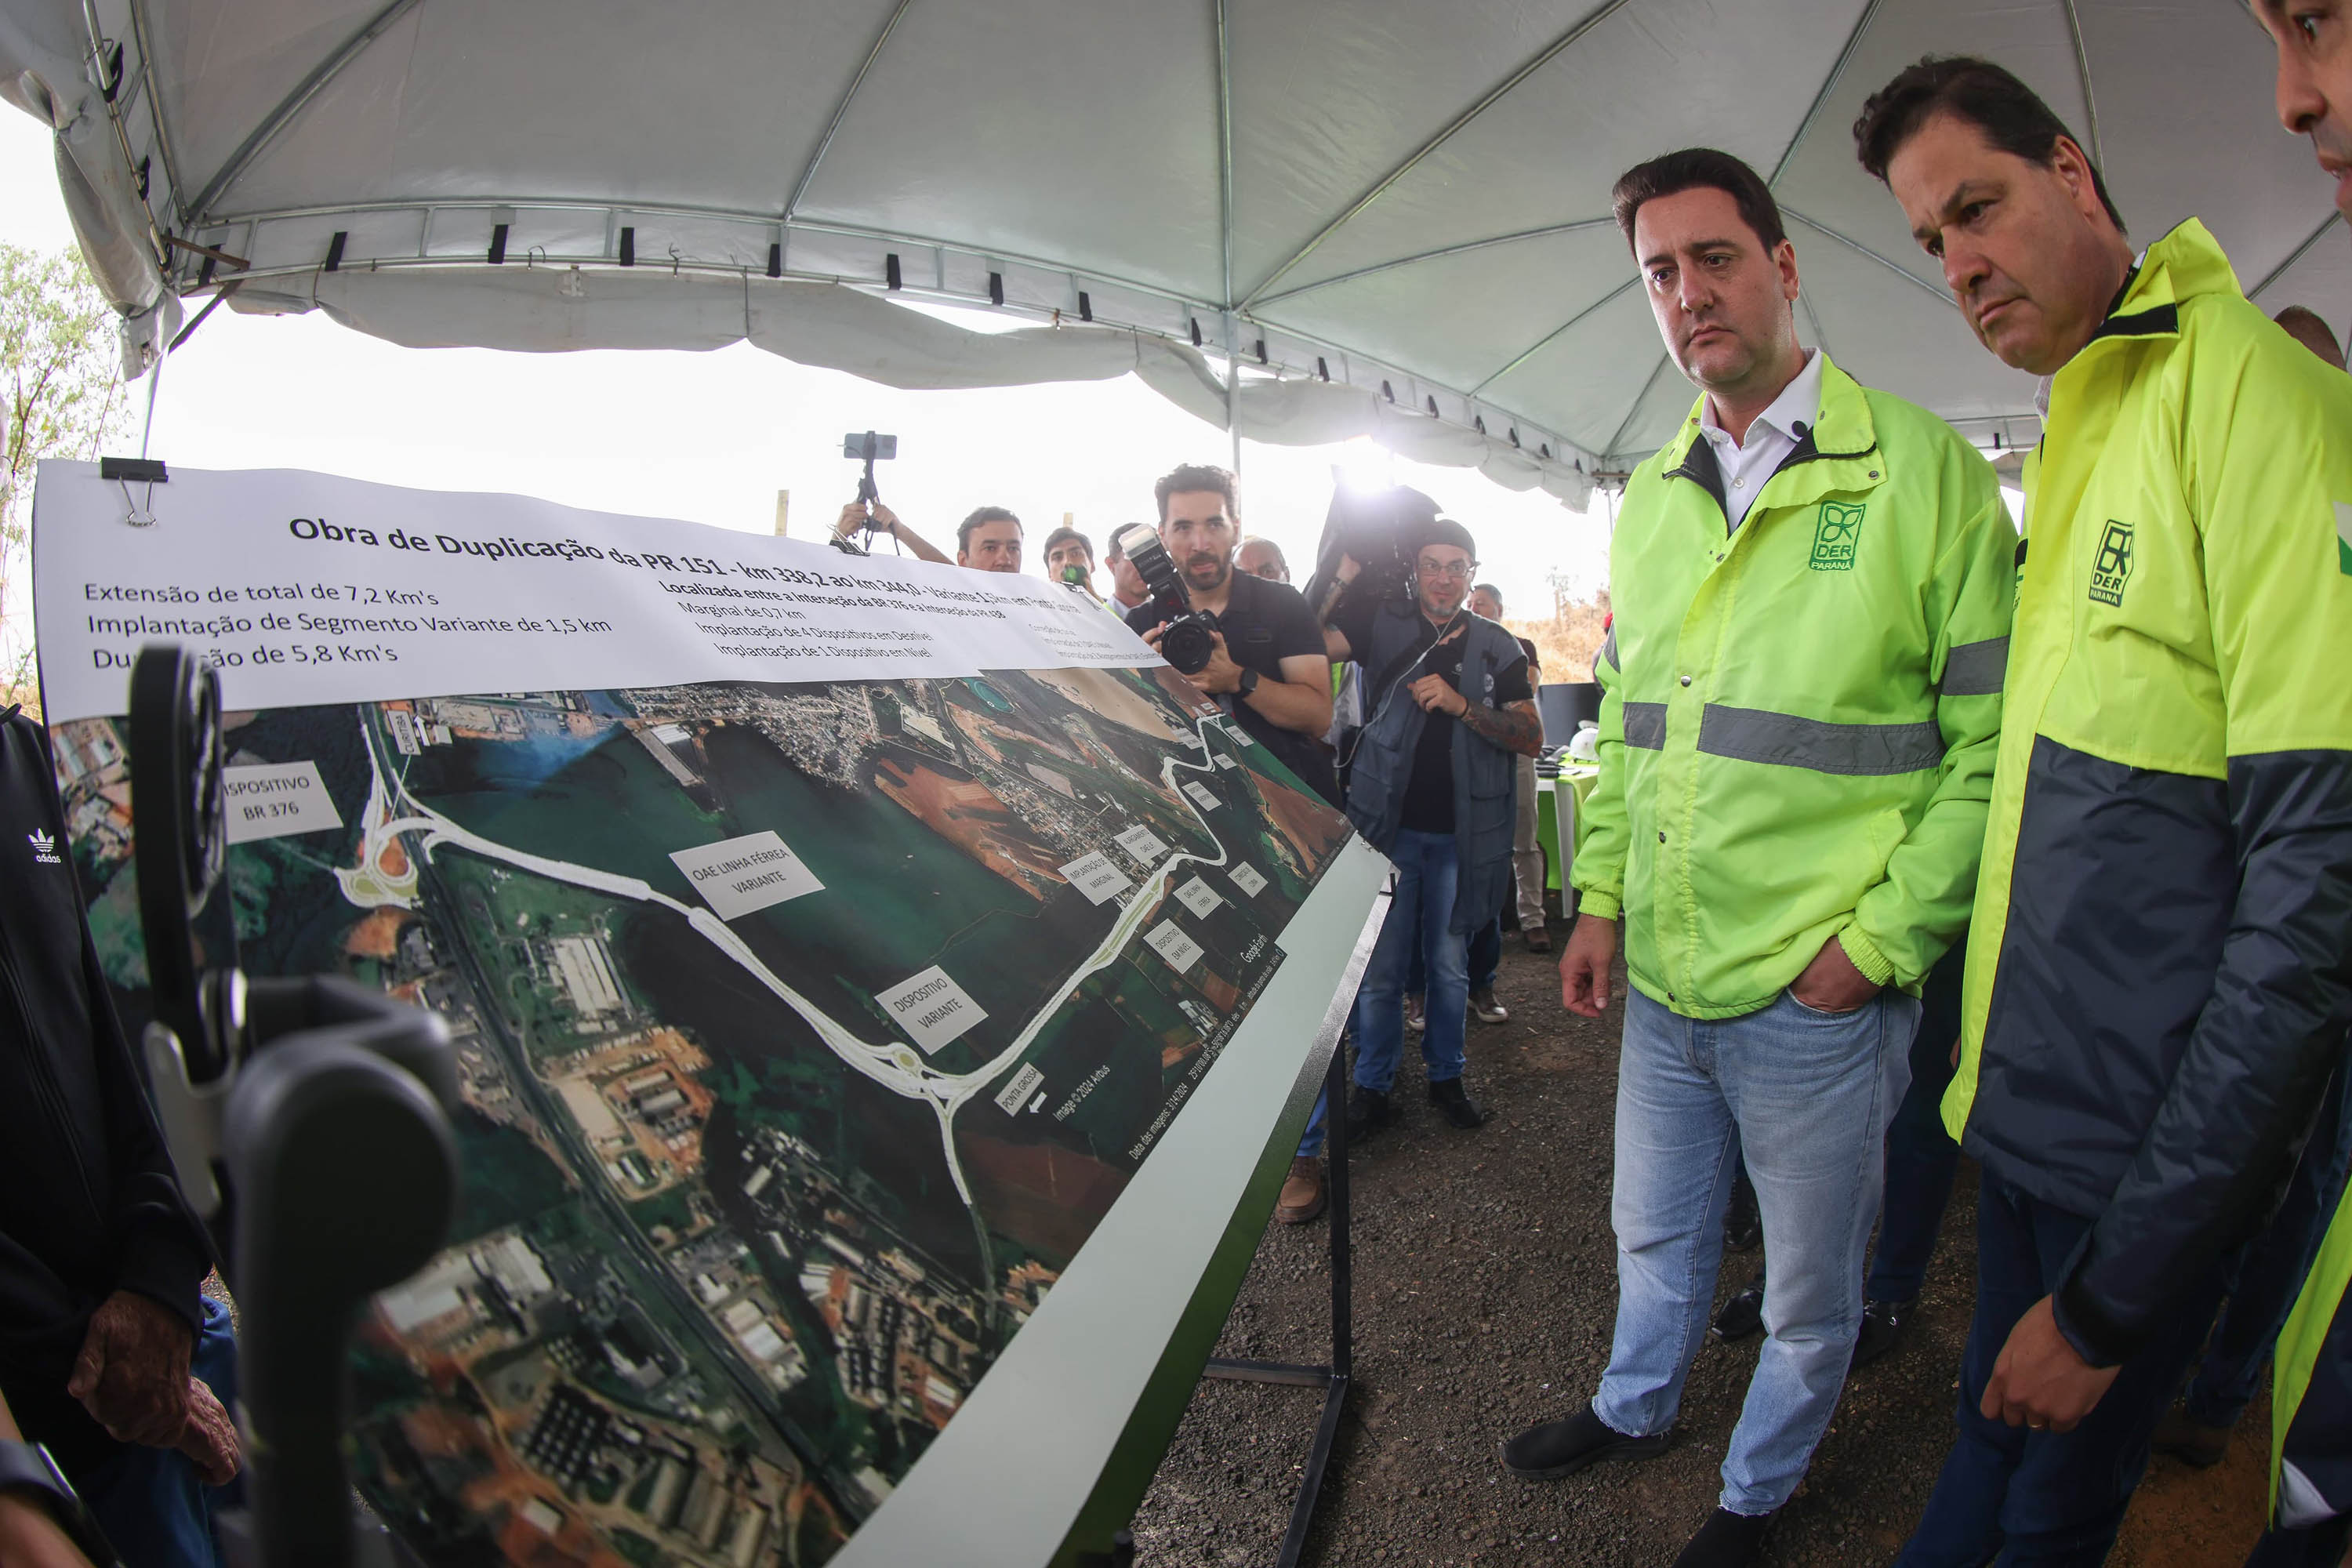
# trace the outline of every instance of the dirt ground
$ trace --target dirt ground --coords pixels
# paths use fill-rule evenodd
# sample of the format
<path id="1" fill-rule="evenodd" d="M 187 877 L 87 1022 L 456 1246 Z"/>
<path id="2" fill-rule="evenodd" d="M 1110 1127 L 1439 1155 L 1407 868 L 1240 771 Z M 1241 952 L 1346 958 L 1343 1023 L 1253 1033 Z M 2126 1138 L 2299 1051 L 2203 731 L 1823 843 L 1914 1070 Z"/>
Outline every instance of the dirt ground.
<path id="1" fill-rule="evenodd" d="M 1513 1016 L 1505 1026 L 1471 1025 L 1469 1085 L 1498 1114 L 1475 1133 L 1446 1129 L 1417 1093 L 1400 1094 L 1405 1119 L 1355 1152 L 1355 1386 L 1304 1562 L 1312 1564 L 1667 1564 L 1714 1505 L 1725 1447 L 1759 1342 L 1703 1348 L 1690 1379 L 1674 1447 L 1646 1464 L 1604 1466 L 1557 1484 L 1523 1484 L 1499 1468 L 1496 1444 L 1527 1424 L 1560 1415 L 1591 1394 L 1606 1362 L 1616 1296 L 1608 1205 L 1619 1010 L 1594 1023 L 1564 1014 L 1550 958 L 1524 953 L 1511 938 L 1496 991 Z M 1897 1352 L 1853 1377 L 1806 1481 L 1767 1539 L 1769 1564 L 1880 1564 L 1892 1561 L 1924 1503 L 1951 1437 L 1958 1363 L 1971 1305 L 1975 1169 L 1965 1166 L 1914 1326 Z M 1213 1568 L 1273 1563 L 1322 1401 L 1319 1392 L 1204 1381 L 1133 1525 L 1143 1568 Z M 2266 1399 L 2252 1408 L 2223 1465 L 2205 1473 L 2156 1458 L 2110 1563 L 2119 1568 L 2238 1568 L 2262 1529 L 2269 1420 Z M 1318 1363 L 1328 1357 L 1327 1226 L 1269 1226 L 1217 1353 Z M 1727 1258 L 1717 1300 L 1746 1283 L 1753 1256 Z"/>

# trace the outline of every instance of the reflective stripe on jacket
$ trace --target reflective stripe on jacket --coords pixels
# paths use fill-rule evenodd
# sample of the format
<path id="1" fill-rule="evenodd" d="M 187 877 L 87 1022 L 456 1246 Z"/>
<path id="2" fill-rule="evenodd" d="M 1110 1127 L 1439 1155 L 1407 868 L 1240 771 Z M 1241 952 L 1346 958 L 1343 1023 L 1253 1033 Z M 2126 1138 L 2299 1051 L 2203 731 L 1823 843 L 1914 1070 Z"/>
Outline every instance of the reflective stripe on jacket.
<path id="1" fill-rule="evenodd" d="M 1988 1172 L 2095 1225 L 2056 1295 L 2058 1326 L 2095 1365 L 2126 1360 L 2181 1282 L 2258 1226 L 2274 1204 L 2352 1019 L 2352 381 L 2296 344 L 2242 297 L 2227 258 L 2194 219 L 2153 245 L 2102 329 L 2052 380 L 2043 444 L 2026 467 L 2027 516 L 2006 706 L 1967 973 L 1962 1060 L 1944 1105 L 1947 1125 Z"/>
<path id="2" fill-rule="evenodd" d="M 2001 708 L 2016 542 L 1990 466 L 1940 419 L 1823 364 L 1822 416 L 1760 489 L 1741 528 L 1728 536 L 1714 450 L 1699 435 L 1698 405 L 1675 440 L 1631 476 L 1611 545 L 1612 627 L 1594 672 L 1604 689 L 1599 730 L 1600 777 L 1582 814 L 1590 828 L 1571 871 L 1586 913 L 1626 916 L 1625 952 L 1633 984 L 1674 1011 L 1694 1017 L 1736 1016 L 1768 1005 L 1835 934 L 1858 969 L 1874 981 L 1915 988 L 1968 922 Z"/>
<path id="3" fill-rule="evenodd" d="M 1417 605 L 1401 605 L 1383 610 L 1372 622 L 1371 647 L 1350 653 L 1370 678 L 1387 678 L 1387 689 L 1368 696 L 1376 706 L 1352 752 L 1347 792 L 1347 815 L 1367 841 L 1385 855 L 1394 847 L 1418 742 L 1429 715 L 1403 689 L 1428 668 L 1404 666 L 1428 627 Z M 1454 721 L 1451 757 L 1458 872 L 1450 928 L 1455 934 L 1468 934 L 1498 911 L 1510 880 L 1515 755 Z M 1465 611 L 1459 692 L 1468 700 L 1492 709 L 1497 677 L 1525 657 L 1516 638 L 1500 625 Z"/>
<path id="4" fill-rule="evenodd" d="M 2347 1282 L 2352 1282 L 2352 1188 L 2347 1188 L 2274 1349 L 2273 1373 L 2271 1508 L 2274 1521 L 2291 1528 L 2352 1509 L 2352 1319 L 2342 1308 Z"/>

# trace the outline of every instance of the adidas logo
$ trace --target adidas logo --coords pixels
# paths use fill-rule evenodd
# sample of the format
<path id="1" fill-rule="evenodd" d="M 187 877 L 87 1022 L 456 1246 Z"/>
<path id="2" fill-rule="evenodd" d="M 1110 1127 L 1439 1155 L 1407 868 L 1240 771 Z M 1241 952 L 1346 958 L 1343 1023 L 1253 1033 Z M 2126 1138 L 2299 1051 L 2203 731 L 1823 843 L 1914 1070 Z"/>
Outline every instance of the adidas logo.
<path id="1" fill-rule="evenodd" d="M 56 852 L 56 840 L 54 837 L 43 830 L 37 829 L 26 836 L 34 852 L 34 858 L 38 863 L 56 865 L 63 863 Z"/>

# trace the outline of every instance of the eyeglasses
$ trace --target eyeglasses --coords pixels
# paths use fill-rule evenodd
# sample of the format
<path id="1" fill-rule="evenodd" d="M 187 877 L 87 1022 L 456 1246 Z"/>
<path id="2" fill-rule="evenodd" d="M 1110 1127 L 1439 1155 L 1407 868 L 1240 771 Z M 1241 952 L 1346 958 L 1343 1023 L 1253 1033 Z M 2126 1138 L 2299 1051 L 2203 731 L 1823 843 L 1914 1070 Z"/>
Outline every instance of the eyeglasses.
<path id="1" fill-rule="evenodd" d="M 1454 579 L 1466 580 L 1475 573 L 1477 563 L 1472 561 L 1441 563 L 1420 560 L 1416 564 L 1419 574 L 1423 578 L 1433 580 Z"/>

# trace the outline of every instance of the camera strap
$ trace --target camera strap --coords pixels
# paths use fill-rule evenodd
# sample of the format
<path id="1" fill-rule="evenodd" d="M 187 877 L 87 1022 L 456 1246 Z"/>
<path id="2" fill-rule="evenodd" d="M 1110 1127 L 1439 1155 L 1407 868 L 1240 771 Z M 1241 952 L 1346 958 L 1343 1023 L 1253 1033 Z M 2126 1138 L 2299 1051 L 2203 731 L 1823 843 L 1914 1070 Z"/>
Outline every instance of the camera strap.
<path id="1" fill-rule="evenodd" d="M 1398 690 L 1402 689 L 1404 676 L 1432 652 L 1444 644 L 1461 623 L 1465 610 L 1457 610 L 1429 644 L 1408 650 L 1386 666 L 1373 682 L 1372 689 L 1382 693 L 1379 705 L 1370 719 L 1355 731 L 1348 754 L 1339 764 L 1343 769 L 1349 768 L 1363 740 L 1385 715 Z M 1412 614 L 1420 616 L 1417 605 Z"/>

